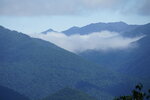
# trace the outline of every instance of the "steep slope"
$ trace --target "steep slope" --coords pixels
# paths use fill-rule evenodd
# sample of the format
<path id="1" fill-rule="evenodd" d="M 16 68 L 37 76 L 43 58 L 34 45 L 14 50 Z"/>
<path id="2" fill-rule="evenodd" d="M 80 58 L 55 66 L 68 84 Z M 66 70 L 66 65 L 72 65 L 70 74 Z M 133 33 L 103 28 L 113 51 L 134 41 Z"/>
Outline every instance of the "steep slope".
<path id="1" fill-rule="evenodd" d="M 106 88 L 110 85 L 115 84 L 117 84 L 116 81 L 117 80 L 116 75 L 109 70 L 103 67 L 95 65 L 95 64 L 88 62 L 82 58 L 72 53 L 60 48 L 49 42 L 44 41 L 39 39 L 32 38 L 24 34 L 16 32 L 17 31 L 11 31 L 2 27 L 0 27 L 0 81 L 0 85 L 10 88 L 33 99 L 37 99 L 42 98 L 58 90 L 67 86 L 75 87 L 79 81 L 86 81 L 92 84 L 102 88 Z M 91 88 L 90 86 L 85 89 L 88 93 L 93 93 L 94 96 L 97 92 L 96 96 L 101 96 L 101 89 L 92 90 L 92 86 Z M 102 91 L 105 95 L 104 99 L 105 97 L 109 98 L 109 94 L 107 95 L 107 91 Z"/>
<path id="2" fill-rule="evenodd" d="M 6 87 L 0 86 L 0 100 L 30 100 L 28 98 L 24 96 L 13 90 Z"/>
<path id="3" fill-rule="evenodd" d="M 137 27 L 139 25 L 129 25 L 123 22 L 114 22 L 110 23 L 95 23 L 87 25 L 83 27 L 73 27 L 67 30 L 61 32 L 64 33 L 67 35 L 78 34 L 83 34 L 81 35 L 86 34 L 87 34 L 95 32 L 107 31 L 105 30 L 113 32 L 117 32 L 121 33 L 128 30 L 128 31 Z"/>
<path id="4" fill-rule="evenodd" d="M 68 87 L 63 89 L 62 89 L 53 94 L 50 94 L 52 95 L 45 97 L 47 98 L 41 99 L 44 100 L 94 100 L 96 99 L 83 92 L 75 89 L 69 88 Z"/>

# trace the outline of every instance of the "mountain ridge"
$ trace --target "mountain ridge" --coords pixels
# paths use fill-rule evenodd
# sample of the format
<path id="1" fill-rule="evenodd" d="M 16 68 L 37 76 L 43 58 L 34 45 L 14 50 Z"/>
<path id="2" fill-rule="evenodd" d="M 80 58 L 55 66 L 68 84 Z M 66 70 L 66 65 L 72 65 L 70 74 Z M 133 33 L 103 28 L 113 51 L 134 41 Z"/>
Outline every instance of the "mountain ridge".
<path id="1" fill-rule="evenodd" d="M 122 32 L 121 33 L 126 30 L 128 30 L 126 29 L 130 30 L 135 28 L 140 25 L 129 25 L 124 22 L 114 22 L 104 23 L 101 22 L 97 23 L 92 23 L 82 27 L 73 28 L 73 27 L 67 30 L 61 32 L 67 35 L 80 34 L 82 35 L 91 33 L 96 32 L 107 31 L 105 30 L 109 31 L 114 32 L 120 32 L 118 33 Z"/>
<path id="2" fill-rule="evenodd" d="M 117 78 L 114 72 L 112 72 L 106 68 L 95 64 L 88 61 L 77 55 L 60 48 L 53 44 L 40 39 L 32 38 L 27 35 L 13 31 L 11 31 L 5 28 L 0 28 L 0 50 L 1 48 L 0 55 L 0 85 L 10 88 L 18 92 L 27 96 L 31 99 L 39 99 L 44 97 L 58 90 L 67 86 L 75 87 L 78 82 L 84 80 L 89 82 L 92 84 L 97 85 L 106 89 L 109 84 L 104 83 L 110 78 L 113 77 L 112 83 L 113 82 L 117 83 L 113 80 L 117 79 Z M 100 90 L 90 90 L 91 87 L 86 87 L 86 91 L 88 91 L 88 93 L 93 93 L 97 91 L 99 91 L 100 96 L 101 96 L 100 92 L 102 91 Z M 107 95 L 105 98 L 109 97 L 111 95 Z M 107 75 L 111 73 L 111 76 Z M 103 92 L 107 94 L 107 91 Z"/>

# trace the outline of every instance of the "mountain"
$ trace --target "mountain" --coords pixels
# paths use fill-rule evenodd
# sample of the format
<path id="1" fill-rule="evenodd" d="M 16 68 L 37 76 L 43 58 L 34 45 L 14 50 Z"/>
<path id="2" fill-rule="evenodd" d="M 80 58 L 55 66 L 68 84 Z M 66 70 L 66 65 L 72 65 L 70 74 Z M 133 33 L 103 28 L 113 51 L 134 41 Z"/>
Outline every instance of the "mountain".
<path id="1" fill-rule="evenodd" d="M 66 87 L 66 88 L 60 90 L 53 94 L 50 94 L 52 95 L 45 97 L 47 98 L 41 99 L 44 100 L 96 100 L 96 99 L 83 92 L 79 90 Z"/>
<path id="2" fill-rule="evenodd" d="M 147 35 L 148 37 L 149 33 L 150 28 L 149 30 L 150 24 L 150 23 L 146 23 L 148 24 L 141 25 L 136 28 L 131 30 L 127 32 L 124 32 L 123 35 L 127 37 L 133 37 L 141 35 Z"/>
<path id="3" fill-rule="evenodd" d="M 117 70 L 117 71 L 121 72 L 130 76 L 133 76 L 141 78 L 141 80 L 145 80 L 150 77 L 149 73 L 150 67 L 150 45 L 149 47 L 150 39 L 150 33 L 149 35 L 150 29 L 150 24 L 144 24 L 146 25 L 141 25 L 134 29 L 127 32 L 125 32 L 122 34 L 126 37 L 134 37 L 142 35 L 146 35 L 145 37 L 141 39 L 136 42 L 137 47 L 124 50 L 114 50 L 107 52 L 98 51 L 92 50 L 86 51 L 79 54 L 81 56 L 89 60 L 90 61 L 94 62 L 101 65 L 105 66 L 113 70 Z"/>
<path id="4" fill-rule="evenodd" d="M 40 33 L 45 34 L 46 34 L 50 32 L 57 32 L 52 29 L 49 29 Z"/>
<path id="5" fill-rule="evenodd" d="M 73 88 L 75 88 L 87 93 L 91 96 L 93 96 L 100 100 L 111 100 L 115 96 L 123 95 L 127 93 L 134 86 L 139 82 L 143 83 L 145 87 L 150 88 L 149 75 L 149 64 L 150 60 L 149 53 L 149 40 L 150 24 L 145 25 L 140 25 L 135 27 L 131 30 L 122 31 L 121 33 L 127 37 L 137 36 L 143 34 L 147 35 L 144 38 L 138 41 L 138 46 L 129 50 L 123 50 L 115 51 L 115 50 L 108 53 L 107 52 L 89 51 L 84 52 L 77 55 L 63 49 L 49 42 L 34 38 L 29 37 L 29 36 L 22 33 L 18 33 L 17 31 L 12 31 L 1 26 L 0 27 L 0 85 L 14 90 L 19 93 L 29 97 L 31 99 L 40 99 L 45 97 L 51 94 L 57 93 L 57 91 L 62 89 L 67 86 Z"/>
<path id="6" fill-rule="evenodd" d="M 148 89 L 150 88 L 150 80 L 149 82 L 150 76 L 150 44 L 149 46 L 150 40 L 150 33 L 149 35 L 150 29 L 150 22 L 149 24 L 141 25 L 134 29 L 127 32 L 123 32 L 122 35 L 124 35 L 126 37 L 134 37 L 138 36 L 145 35 L 145 37 L 141 39 L 136 42 L 136 47 L 130 48 L 131 49 L 119 50 L 112 50 L 108 52 L 98 51 L 94 50 L 90 50 L 77 54 L 88 60 L 98 64 L 106 67 L 113 71 L 119 72 L 118 76 L 119 76 L 122 78 L 124 78 L 124 84 L 118 84 L 115 86 L 110 87 L 110 89 L 111 93 L 116 93 L 113 95 L 129 95 L 127 94 L 128 92 L 126 91 L 131 91 L 135 85 L 140 82 L 141 83 L 143 83 L 145 88 Z M 135 47 L 135 42 L 134 45 Z"/>
<path id="7" fill-rule="evenodd" d="M 136 50 L 135 49 L 132 49 L 128 50 L 111 50 L 106 52 L 102 51 L 92 50 L 88 50 L 80 53 L 78 54 L 86 59 L 88 59 L 88 60 L 93 62 L 104 66 L 110 69 L 114 69 L 112 70 L 116 69 L 123 64 L 123 61 L 124 63 L 127 59 L 127 58 L 131 52 L 132 51 Z"/>
<path id="8" fill-rule="evenodd" d="M 28 98 L 13 90 L 6 87 L 0 86 L 0 100 L 30 100 Z"/>
<path id="9" fill-rule="evenodd" d="M 128 61 L 124 63 L 123 67 L 121 67 L 120 70 L 123 68 L 128 74 L 131 74 L 137 76 L 137 75 L 140 76 L 150 77 L 149 73 L 150 67 L 149 68 L 150 64 L 150 44 L 149 46 L 150 40 L 150 23 L 148 24 L 146 24 L 139 27 L 135 29 L 128 33 L 126 33 L 130 35 L 128 36 L 135 36 L 143 34 L 145 35 L 145 37 L 139 40 L 138 43 L 139 47 L 134 50 L 134 52 L 131 52 L 128 57 L 128 59 L 127 57 Z"/>
<path id="10" fill-rule="evenodd" d="M 66 33 L 64 34 L 70 35 L 74 34 L 79 33 L 80 27 L 72 26 L 74 27 L 72 27 L 67 30 L 61 32 L 64 33 Z"/>
<path id="11" fill-rule="evenodd" d="M 94 23 L 81 27 L 73 27 L 67 30 L 61 32 L 67 35 L 80 34 L 82 35 L 91 33 L 96 32 L 106 31 L 107 29 L 107 31 L 116 32 L 122 33 L 122 32 L 131 30 L 139 26 L 140 25 L 129 25 L 123 22 L 113 22 L 109 23 Z"/>
<path id="12" fill-rule="evenodd" d="M 12 31 L 1 26 L 0 27 L 0 85 L 10 88 L 22 94 L 27 96 L 31 99 L 39 99 L 57 91 L 58 90 L 63 88 L 67 86 L 78 88 L 80 88 L 80 84 L 83 81 L 91 85 L 89 85 L 83 88 L 83 90 L 91 95 L 95 96 L 99 98 L 101 97 L 104 100 L 109 100 L 112 95 L 106 91 L 109 85 L 110 86 L 115 85 L 120 83 L 120 81 L 118 81 L 118 76 L 116 72 L 112 72 L 112 71 L 106 68 L 90 62 L 77 55 L 60 48 L 53 44 L 52 43 L 41 40 L 40 39 L 32 38 L 22 33 L 18 33 L 17 31 Z"/>

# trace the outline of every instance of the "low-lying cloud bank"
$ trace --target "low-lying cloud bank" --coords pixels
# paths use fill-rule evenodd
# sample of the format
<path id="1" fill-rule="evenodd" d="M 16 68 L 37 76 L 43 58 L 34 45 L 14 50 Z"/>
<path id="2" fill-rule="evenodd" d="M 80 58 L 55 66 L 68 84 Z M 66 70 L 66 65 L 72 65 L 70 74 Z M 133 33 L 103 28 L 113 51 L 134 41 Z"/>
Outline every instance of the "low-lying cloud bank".
<path id="1" fill-rule="evenodd" d="M 30 36 L 35 38 L 39 38 L 53 43 L 60 47 L 72 52 L 79 53 L 77 52 L 82 52 L 88 50 L 96 50 L 107 51 L 115 49 L 125 49 L 134 47 L 136 45 L 131 45 L 135 42 L 144 37 L 145 36 L 133 37 L 135 38 L 124 37 L 120 35 L 121 34 L 114 32 L 105 31 L 101 32 L 97 32 L 85 35 L 79 35 L 79 34 L 68 36 L 62 33 L 51 32 L 47 34 L 31 34 Z"/>

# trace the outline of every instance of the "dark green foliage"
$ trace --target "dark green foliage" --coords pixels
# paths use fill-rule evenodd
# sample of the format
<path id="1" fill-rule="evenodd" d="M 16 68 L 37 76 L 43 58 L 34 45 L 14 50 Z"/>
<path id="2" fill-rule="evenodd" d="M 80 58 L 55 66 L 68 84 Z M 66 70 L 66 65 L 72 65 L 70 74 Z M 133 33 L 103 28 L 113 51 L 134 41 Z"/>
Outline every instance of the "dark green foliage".
<path id="1" fill-rule="evenodd" d="M 132 95 L 130 96 L 121 96 L 118 98 L 113 99 L 115 100 L 145 100 L 145 99 L 149 100 L 150 98 L 150 93 L 147 93 L 147 94 L 143 92 L 143 85 L 140 83 L 134 87 L 136 88 L 132 90 Z"/>
<path id="2" fill-rule="evenodd" d="M 143 86 L 140 82 L 139 84 L 135 86 L 135 90 L 136 89 L 140 91 L 142 90 Z"/>
<path id="3" fill-rule="evenodd" d="M 132 100 L 132 96 L 122 96 L 118 98 L 113 99 L 116 100 Z"/>
<path id="4" fill-rule="evenodd" d="M 76 89 L 68 88 L 69 87 L 62 89 L 51 95 L 41 100 L 96 100 L 96 99 L 81 91 Z"/>

